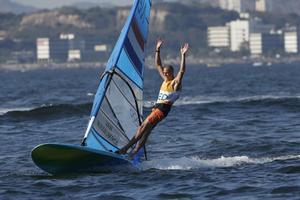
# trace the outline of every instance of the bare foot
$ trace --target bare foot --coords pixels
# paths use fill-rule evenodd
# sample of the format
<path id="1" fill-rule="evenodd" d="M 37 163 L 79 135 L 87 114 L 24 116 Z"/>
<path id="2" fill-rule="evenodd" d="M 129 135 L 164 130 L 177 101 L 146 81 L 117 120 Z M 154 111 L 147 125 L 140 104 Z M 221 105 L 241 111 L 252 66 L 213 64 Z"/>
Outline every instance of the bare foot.
<path id="1" fill-rule="evenodd" d="M 135 150 L 132 150 L 129 154 L 130 157 L 133 158 L 134 158 L 134 157 L 137 153 L 138 152 L 134 149 Z"/>
<path id="2" fill-rule="evenodd" d="M 114 153 L 121 154 L 126 154 L 127 152 L 128 151 L 124 149 L 120 149 L 118 150 Z"/>

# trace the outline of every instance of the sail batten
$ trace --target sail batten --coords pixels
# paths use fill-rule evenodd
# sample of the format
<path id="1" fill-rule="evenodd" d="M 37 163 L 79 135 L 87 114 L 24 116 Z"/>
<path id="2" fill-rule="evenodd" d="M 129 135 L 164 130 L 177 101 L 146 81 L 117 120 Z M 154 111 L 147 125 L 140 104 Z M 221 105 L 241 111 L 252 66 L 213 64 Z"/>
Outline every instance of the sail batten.
<path id="1" fill-rule="evenodd" d="M 145 48 L 147 40 L 151 4 L 151 0 L 135 0 L 132 8 L 106 66 L 105 71 L 101 78 L 97 92 L 95 97 L 91 114 L 91 118 L 84 140 L 85 145 L 91 148 L 107 151 L 114 151 L 121 148 L 128 143 L 129 139 L 133 137 L 138 127 L 142 121 L 143 80 L 145 64 Z"/>

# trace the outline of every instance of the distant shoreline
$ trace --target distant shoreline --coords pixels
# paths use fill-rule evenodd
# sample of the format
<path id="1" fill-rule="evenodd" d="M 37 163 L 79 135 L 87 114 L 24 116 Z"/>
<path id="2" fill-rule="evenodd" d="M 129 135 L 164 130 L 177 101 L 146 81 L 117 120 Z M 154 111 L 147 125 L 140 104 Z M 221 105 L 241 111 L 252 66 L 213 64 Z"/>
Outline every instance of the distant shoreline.
<path id="1" fill-rule="evenodd" d="M 24 64 L 16 63 L 11 64 L 1 63 L 0 66 L 0 70 L 13 71 L 27 71 L 31 70 L 48 69 L 59 69 L 78 68 L 91 68 L 104 67 L 106 63 L 94 62 L 85 63 L 81 63 L 77 62 L 79 63 L 28 63 Z"/>
<path id="2" fill-rule="evenodd" d="M 270 66 L 274 64 L 291 64 L 300 63 L 300 56 L 289 57 L 275 58 L 215 58 L 196 58 L 192 56 L 188 56 L 186 61 L 188 65 L 203 65 L 209 67 L 219 67 L 223 65 L 227 65 L 234 64 L 232 65 L 244 64 L 256 66 L 266 65 Z M 80 62 L 74 63 L 27 63 L 23 64 L 19 63 L 0 63 L 0 71 L 25 71 L 45 69 L 52 69 L 85 68 L 104 68 L 107 64 L 104 62 L 90 62 L 84 63 Z M 172 64 L 177 65 L 180 63 L 180 58 L 170 58 L 168 59 L 164 59 L 164 63 Z M 155 68 L 154 61 L 154 57 L 146 57 L 146 66 L 151 69 L 151 68 Z"/>

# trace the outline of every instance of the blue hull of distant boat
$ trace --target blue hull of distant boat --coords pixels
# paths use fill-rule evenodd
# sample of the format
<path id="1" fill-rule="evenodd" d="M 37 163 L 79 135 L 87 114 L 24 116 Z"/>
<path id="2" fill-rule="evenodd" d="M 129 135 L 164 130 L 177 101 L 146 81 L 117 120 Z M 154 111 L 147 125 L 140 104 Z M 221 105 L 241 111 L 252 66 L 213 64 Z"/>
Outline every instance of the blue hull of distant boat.
<path id="1" fill-rule="evenodd" d="M 59 174 L 81 173 L 96 172 L 107 172 L 131 168 L 137 169 L 137 164 L 123 156 L 114 153 L 96 150 L 87 147 L 81 146 L 77 146 L 61 144 L 42 144 L 33 149 L 31 155 L 34 162 L 38 167 L 47 172 L 54 175 Z"/>

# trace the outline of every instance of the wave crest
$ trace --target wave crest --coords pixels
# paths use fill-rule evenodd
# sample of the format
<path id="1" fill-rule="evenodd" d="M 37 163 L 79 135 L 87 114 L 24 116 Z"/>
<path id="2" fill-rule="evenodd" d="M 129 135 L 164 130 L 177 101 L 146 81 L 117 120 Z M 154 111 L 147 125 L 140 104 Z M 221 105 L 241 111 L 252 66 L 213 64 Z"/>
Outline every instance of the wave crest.
<path id="1" fill-rule="evenodd" d="M 142 163 L 143 170 L 151 169 L 168 170 L 190 170 L 204 168 L 215 168 L 232 167 L 241 165 L 246 164 L 263 164 L 270 163 L 275 161 L 279 161 L 295 159 L 300 159 L 300 155 L 290 155 L 288 156 L 283 156 L 271 158 L 265 157 L 267 158 L 250 158 L 247 156 L 241 156 L 227 157 L 221 156 L 220 158 L 212 159 L 202 159 L 199 157 L 190 157 L 192 158 L 185 157 L 173 159 L 164 159 L 149 161 Z"/>
<path id="2" fill-rule="evenodd" d="M 18 118 L 22 117 L 27 118 L 35 118 L 48 117 L 57 116 L 57 117 L 69 115 L 71 116 L 75 115 L 84 114 L 89 114 L 90 108 L 91 110 L 92 104 L 90 103 L 86 103 L 84 104 L 80 104 L 76 105 L 70 104 L 65 104 L 53 105 L 51 104 L 47 105 L 43 105 L 39 107 L 33 108 L 23 108 L 5 109 L 1 109 L 0 111 L 0 115 L 7 117 Z"/>

